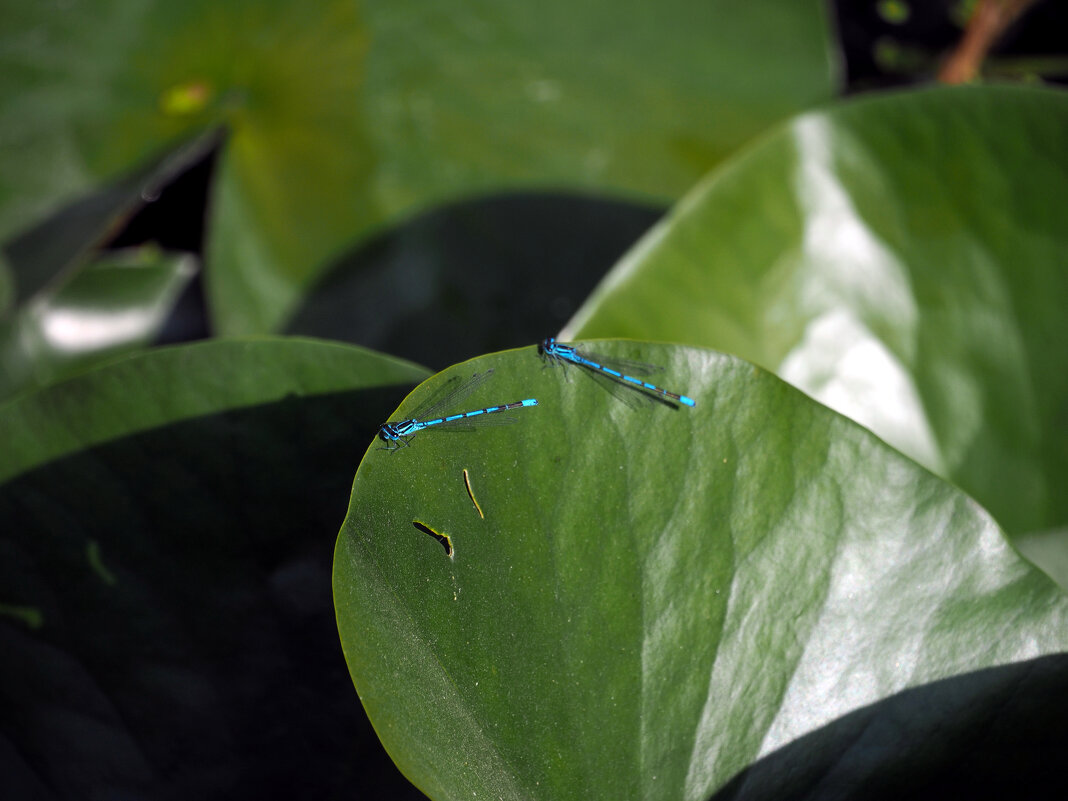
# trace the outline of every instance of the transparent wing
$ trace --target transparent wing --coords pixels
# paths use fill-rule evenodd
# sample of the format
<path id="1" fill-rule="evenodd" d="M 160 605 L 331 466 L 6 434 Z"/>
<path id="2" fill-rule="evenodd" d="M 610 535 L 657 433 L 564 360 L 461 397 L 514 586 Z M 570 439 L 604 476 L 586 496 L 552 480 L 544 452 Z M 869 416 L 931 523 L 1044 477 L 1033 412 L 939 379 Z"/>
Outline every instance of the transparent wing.
<path id="1" fill-rule="evenodd" d="M 495 371 L 491 369 L 481 373 L 477 373 L 465 379 L 460 376 L 455 376 L 450 378 L 407 416 L 400 419 L 407 419 L 424 420 L 436 417 L 442 416 L 441 412 L 459 404 L 489 379 Z"/>
<path id="2" fill-rule="evenodd" d="M 640 361 L 620 358 L 581 350 L 575 350 L 578 356 L 630 375 L 637 377 L 649 376 L 663 371 L 663 367 Z"/>
<path id="3" fill-rule="evenodd" d="M 565 369 L 570 368 L 578 369 L 599 384 L 614 397 L 629 407 L 635 409 L 646 408 L 651 403 L 658 402 L 674 409 L 676 404 L 670 399 L 649 391 L 642 387 L 610 375 L 588 365 L 565 360 Z M 579 352 L 580 357 L 599 363 L 625 374 L 637 377 L 640 372 L 646 374 L 662 370 L 662 368 L 646 363 L 606 358 Z M 633 369 L 636 366 L 643 367 L 645 371 Z M 627 365 L 631 368 L 627 373 Z"/>
<path id="4" fill-rule="evenodd" d="M 649 392 L 639 386 L 622 381 L 592 368 L 573 365 L 591 378 L 614 397 L 629 407 L 635 409 L 647 408 L 650 404 L 658 402 L 673 408 L 674 404 L 669 399 L 654 393 Z"/>

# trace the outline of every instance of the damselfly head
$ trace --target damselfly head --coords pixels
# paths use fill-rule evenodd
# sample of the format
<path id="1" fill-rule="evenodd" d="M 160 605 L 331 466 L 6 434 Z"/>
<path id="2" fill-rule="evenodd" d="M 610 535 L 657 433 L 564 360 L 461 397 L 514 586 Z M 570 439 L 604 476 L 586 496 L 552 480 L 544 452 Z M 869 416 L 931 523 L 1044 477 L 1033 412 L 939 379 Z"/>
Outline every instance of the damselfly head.
<path id="1" fill-rule="evenodd" d="M 551 354 L 556 349 L 556 341 L 554 337 L 547 337 L 540 342 L 538 346 L 539 355 L 544 356 Z"/>

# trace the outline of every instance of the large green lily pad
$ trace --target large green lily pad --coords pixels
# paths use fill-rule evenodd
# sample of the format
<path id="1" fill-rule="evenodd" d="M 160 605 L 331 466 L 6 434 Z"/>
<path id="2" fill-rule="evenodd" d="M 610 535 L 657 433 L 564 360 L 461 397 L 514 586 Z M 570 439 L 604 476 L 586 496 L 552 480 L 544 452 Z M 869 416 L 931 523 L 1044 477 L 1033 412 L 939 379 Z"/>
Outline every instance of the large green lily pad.
<path id="1" fill-rule="evenodd" d="M 1068 601 L 1051 581 L 1016 554 L 991 518 L 968 497 L 852 423 L 752 364 L 710 351 L 605 341 L 598 350 L 663 366 L 658 382 L 698 399 L 694 410 L 654 401 L 633 409 L 634 390 L 607 391 L 575 368 L 544 369 L 532 348 L 456 366 L 418 390 L 396 413 L 402 419 L 444 380 L 493 367 L 497 374 L 460 410 L 536 396 L 539 406 L 515 412 L 515 425 L 461 434 L 422 432 L 400 451 L 369 450 L 360 467 L 335 554 L 334 587 L 339 629 L 354 684 L 384 745 L 405 774 L 431 798 L 579 799 L 596 798 L 701 799 L 747 776 L 770 797 L 783 797 L 823 775 L 827 792 L 858 793 L 890 776 L 921 781 L 942 753 L 951 767 L 962 747 L 985 753 L 989 725 L 959 728 L 960 721 L 1009 715 L 1005 681 L 1033 703 L 1036 686 L 1017 682 L 1024 663 L 1068 647 Z M 847 745 L 863 729 L 884 732 L 879 746 L 851 753 Z M 966 698 L 973 715 L 941 717 L 946 698 Z M 884 728 L 906 708 L 911 727 Z M 1007 679 L 968 678 L 999 669 L 1013 674 Z M 923 755 L 912 748 L 912 734 L 925 729 Z"/>

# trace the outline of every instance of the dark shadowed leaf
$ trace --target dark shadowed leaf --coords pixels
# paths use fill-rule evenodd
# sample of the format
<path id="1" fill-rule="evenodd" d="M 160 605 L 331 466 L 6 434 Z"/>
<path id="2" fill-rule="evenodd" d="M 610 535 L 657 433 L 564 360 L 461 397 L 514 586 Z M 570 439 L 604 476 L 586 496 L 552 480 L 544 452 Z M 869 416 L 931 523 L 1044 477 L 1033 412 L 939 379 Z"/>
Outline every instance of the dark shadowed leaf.
<path id="1" fill-rule="evenodd" d="M 358 349 L 307 341 L 261 340 L 213 343 L 164 350 L 129 358 L 0 407 L 3 483 L 0 488 L 0 702 L 0 777 L 9 798 L 419 798 L 388 761 L 353 697 L 336 636 L 330 593 L 330 556 L 356 464 L 379 424 L 426 371 Z"/>
<path id="2" fill-rule="evenodd" d="M 288 327 L 289 333 L 316 336 L 361 344 L 430 366 L 443 367 L 476 354 L 528 345 L 561 328 L 613 263 L 657 220 L 663 210 L 651 206 L 549 193 L 481 198 L 436 209 L 386 232 L 336 262 L 308 296 Z"/>

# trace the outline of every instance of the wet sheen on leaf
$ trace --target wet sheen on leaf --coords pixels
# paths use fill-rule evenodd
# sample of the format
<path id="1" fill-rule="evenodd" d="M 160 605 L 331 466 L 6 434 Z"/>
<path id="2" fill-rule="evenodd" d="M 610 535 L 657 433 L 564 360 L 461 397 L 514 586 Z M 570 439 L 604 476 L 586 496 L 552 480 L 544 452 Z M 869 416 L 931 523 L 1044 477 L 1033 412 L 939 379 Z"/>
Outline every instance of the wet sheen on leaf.
<path id="1" fill-rule="evenodd" d="M 1068 270 L 1064 269 L 1068 230 L 1060 210 L 1068 206 L 1068 93 L 1045 88 L 966 87 L 862 98 L 829 110 L 806 114 L 710 176 L 617 265 L 564 331 L 567 336 L 632 336 L 716 347 L 756 362 L 869 428 L 899 449 L 971 493 L 1013 535 L 1065 526 L 1068 512 L 1068 376 L 1059 344 L 1068 340 Z"/>

